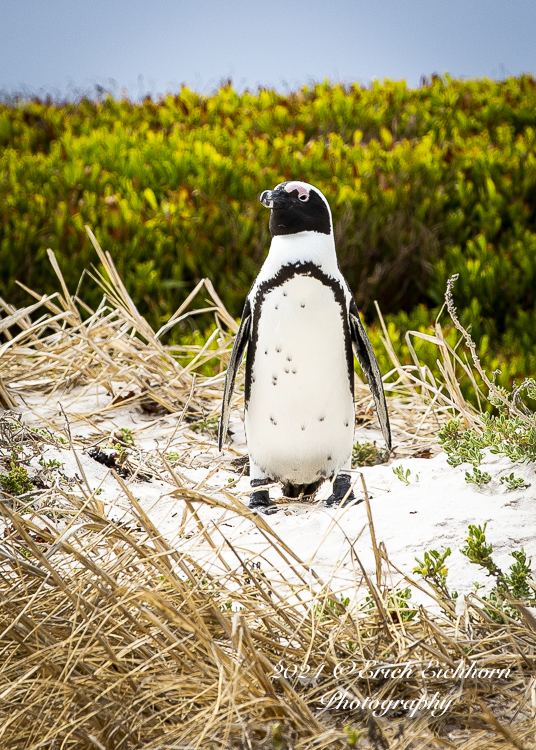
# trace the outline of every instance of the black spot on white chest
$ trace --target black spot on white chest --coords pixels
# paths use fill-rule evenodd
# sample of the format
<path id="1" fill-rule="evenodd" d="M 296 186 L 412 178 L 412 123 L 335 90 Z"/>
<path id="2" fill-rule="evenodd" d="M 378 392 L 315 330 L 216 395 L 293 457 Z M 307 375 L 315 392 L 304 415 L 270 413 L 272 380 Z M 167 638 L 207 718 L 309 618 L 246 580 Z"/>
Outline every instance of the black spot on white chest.
<path id="1" fill-rule="evenodd" d="M 332 289 L 317 279 L 306 276 L 295 276 L 284 284 L 267 292 L 263 301 L 256 327 L 257 333 L 257 350 L 251 374 L 257 392 L 262 398 L 261 388 L 267 386 L 287 392 L 287 398 L 291 398 L 291 391 L 305 388 L 311 395 L 330 387 L 350 389 L 347 368 L 347 342 L 343 323 L 344 311 L 334 296 Z"/>
<path id="2" fill-rule="evenodd" d="M 287 401 L 291 393 L 304 388 L 309 395 L 338 383 L 353 395 L 353 358 L 349 333 L 346 297 L 341 284 L 312 263 L 298 263 L 282 267 L 276 276 L 262 283 L 252 301 L 253 316 L 251 337 L 246 364 L 246 408 L 254 390 L 258 397 L 270 386 L 273 396 Z"/>

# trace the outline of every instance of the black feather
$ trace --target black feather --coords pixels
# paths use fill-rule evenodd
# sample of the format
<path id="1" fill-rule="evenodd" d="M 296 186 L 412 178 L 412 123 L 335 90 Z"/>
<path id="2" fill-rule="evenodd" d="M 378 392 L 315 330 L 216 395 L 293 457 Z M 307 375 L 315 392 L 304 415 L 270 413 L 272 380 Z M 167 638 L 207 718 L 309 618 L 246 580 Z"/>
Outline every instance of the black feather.
<path id="1" fill-rule="evenodd" d="M 251 325 L 251 311 L 248 299 L 245 305 L 241 322 L 233 347 L 226 375 L 219 430 L 218 441 L 219 450 L 221 451 L 227 434 L 230 412 L 230 408 L 236 376 L 243 359 L 246 348 L 250 337 Z"/>
<path id="2" fill-rule="evenodd" d="M 391 450 L 391 438 L 390 425 L 381 374 L 373 349 L 359 316 L 358 309 L 353 299 L 350 305 L 350 330 L 354 353 L 360 364 L 366 377 L 374 399 L 377 413 L 384 439 L 389 450 Z"/>

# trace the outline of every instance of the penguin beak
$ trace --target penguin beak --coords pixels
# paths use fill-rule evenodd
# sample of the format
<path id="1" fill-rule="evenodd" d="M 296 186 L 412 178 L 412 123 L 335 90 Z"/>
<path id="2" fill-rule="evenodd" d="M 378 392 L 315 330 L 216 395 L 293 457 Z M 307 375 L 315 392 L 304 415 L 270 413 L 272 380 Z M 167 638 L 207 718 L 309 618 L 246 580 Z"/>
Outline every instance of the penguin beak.
<path id="1" fill-rule="evenodd" d="M 271 209 L 275 209 L 282 208 L 286 203 L 285 199 L 289 195 L 283 190 L 274 191 L 266 190 L 261 194 L 260 198 L 260 202 L 266 207 Z"/>

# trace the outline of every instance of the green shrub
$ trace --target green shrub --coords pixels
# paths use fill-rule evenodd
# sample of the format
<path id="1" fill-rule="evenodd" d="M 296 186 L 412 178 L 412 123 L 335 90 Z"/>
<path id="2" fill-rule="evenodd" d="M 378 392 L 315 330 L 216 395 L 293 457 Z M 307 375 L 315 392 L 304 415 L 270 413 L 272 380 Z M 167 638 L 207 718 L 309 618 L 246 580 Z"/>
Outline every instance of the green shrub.
<path id="1" fill-rule="evenodd" d="M 465 479 L 466 483 L 476 484 L 477 486 L 481 486 L 490 482 L 491 480 L 491 476 L 489 473 L 481 471 L 474 466 L 472 473 L 465 471 Z"/>
<path id="2" fill-rule="evenodd" d="M 105 251 L 110 252 L 135 302 L 156 329 L 170 317 L 194 283 L 205 276 L 211 279 L 233 316 L 240 316 L 243 301 L 269 246 L 268 216 L 257 200 L 261 191 L 289 178 L 308 180 L 322 189 L 332 205 L 341 267 L 366 317 L 372 321 L 375 298 L 399 337 L 394 346 L 403 355 L 405 331 L 429 327 L 442 303 L 446 278 L 458 272 L 457 302 L 462 322 L 472 322 L 472 335 L 493 366 L 502 365 L 501 385 L 536 371 L 536 159 L 536 83 L 530 75 L 503 81 L 436 79 L 419 90 L 409 90 L 404 82 L 373 83 L 369 88 L 323 84 L 307 87 L 285 96 L 267 90 L 239 95 L 228 85 L 207 98 L 185 88 L 177 95 L 138 104 L 110 99 L 58 105 L 36 100 L 0 105 L 0 295 L 17 305 L 29 299 L 15 284 L 16 278 L 40 293 L 58 288 L 44 250 L 50 246 L 56 253 L 70 289 L 75 292 L 81 272 L 97 259 L 82 227 L 89 223 Z M 80 296 L 96 307 L 101 293 L 84 280 Z M 419 354 L 435 368 L 435 354 L 421 341 Z M 166 335 L 168 340 L 182 341 L 188 330 L 179 326 Z"/>
<path id="3" fill-rule="evenodd" d="M 438 441 L 448 455 L 447 462 L 454 467 L 466 462 L 470 463 L 475 467 L 479 466 L 483 458 L 482 449 L 489 447 L 491 453 L 505 455 L 515 462 L 523 462 L 536 461 L 536 426 L 522 421 L 518 416 L 508 416 L 504 407 L 499 407 L 499 414 L 493 415 L 485 413 L 481 414 L 484 426 L 483 434 L 479 434 L 473 429 L 461 430 L 461 421 L 456 419 L 448 421 L 438 432 Z"/>
<path id="4" fill-rule="evenodd" d="M 377 447 L 376 442 L 359 442 L 359 441 L 354 444 L 352 452 L 352 467 L 367 466 L 371 466 L 384 463 L 389 460 L 389 451 Z"/>
<path id="5" fill-rule="evenodd" d="M 0 474 L 0 483 L 5 491 L 16 496 L 21 495 L 34 489 L 33 484 L 28 475 L 25 467 L 21 466 L 17 467 L 15 463 L 11 461 L 9 474 Z"/>
<path id="6" fill-rule="evenodd" d="M 469 525 L 469 532 L 466 545 L 461 551 L 471 562 L 488 571 L 488 575 L 493 576 L 497 583 L 491 590 L 489 595 L 481 598 L 493 605 L 494 609 L 485 609 L 489 616 L 498 622 L 502 622 L 501 610 L 514 619 L 520 619 L 519 611 L 508 597 L 518 600 L 532 607 L 536 604 L 536 598 L 533 590 L 528 582 L 532 578 L 531 561 L 527 556 L 523 548 L 513 551 L 509 554 L 514 558 L 515 562 L 510 565 L 509 573 L 505 573 L 497 566 L 492 557 L 493 547 L 491 543 L 487 543 L 485 535 L 487 521 L 483 526 Z"/>
<path id="7" fill-rule="evenodd" d="M 459 551 L 472 563 L 477 565 L 496 580 L 488 595 L 482 595 L 481 599 L 492 606 L 483 610 L 494 620 L 500 623 L 504 622 L 503 613 L 516 620 L 520 620 L 522 612 L 518 604 L 534 607 L 536 603 L 536 596 L 530 584 L 532 579 L 531 562 L 523 548 L 508 553 L 516 560 L 510 565 L 509 572 L 505 573 L 497 566 L 492 557 L 493 545 L 487 542 L 485 534 L 487 522 L 481 526 L 469 524 L 465 547 Z M 414 573 L 418 573 L 446 598 L 452 600 L 458 598 L 458 592 L 449 590 L 447 583 L 448 568 L 446 562 L 452 550 L 448 547 L 441 553 L 435 550 L 424 551 L 424 561 L 414 558 L 418 564 L 414 569 Z M 475 582 L 476 593 L 482 586 Z"/>

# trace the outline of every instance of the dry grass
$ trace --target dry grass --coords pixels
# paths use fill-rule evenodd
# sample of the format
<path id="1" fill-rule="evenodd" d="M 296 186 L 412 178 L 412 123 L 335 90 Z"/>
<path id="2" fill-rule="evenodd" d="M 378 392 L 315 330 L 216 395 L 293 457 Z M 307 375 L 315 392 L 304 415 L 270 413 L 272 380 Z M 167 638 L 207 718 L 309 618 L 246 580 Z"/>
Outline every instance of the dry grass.
<path id="1" fill-rule="evenodd" d="M 536 633 L 528 620 L 500 625 L 490 620 L 474 597 L 461 614 L 440 592 L 429 591 L 431 608 L 421 607 L 411 618 L 393 597 L 394 577 L 410 580 L 391 566 L 381 545 L 376 547 L 376 577 L 370 581 L 350 541 L 356 591 L 365 583 L 370 599 L 343 604 L 331 581 L 323 581 L 282 542 L 262 516 L 250 512 L 231 492 L 217 495 L 194 490 L 181 479 L 180 461 L 171 467 L 162 456 L 154 456 L 153 471 L 166 473 L 185 509 L 181 529 L 192 521 L 220 564 L 209 568 L 169 543 L 156 529 L 124 481 L 115 475 L 132 512 L 128 523 L 113 522 L 80 471 L 80 481 L 49 486 L 16 497 L 1 493 L 4 537 L 0 550 L 0 747 L 12 750 L 215 748 L 441 748 L 534 748 Z M 6 414 L 0 436 L 0 451 L 6 468 L 9 456 L 37 454 L 63 434 L 76 451 L 102 438 L 99 420 L 126 405 L 145 404 L 176 416 L 178 431 L 185 431 L 187 415 L 218 415 L 232 336 L 219 326 L 215 334 L 216 352 L 200 347 L 187 368 L 176 362 L 177 350 L 165 346 L 137 312 L 111 262 L 97 247 L 107 278 L 100 278 L 107 300 L 93 312 L 67 290 L 58 270 L 62 292 L 42 299 L 25 310 L 13 310 L 4 301 L 0 328 L 5 341 L 0 348 L 0 399 L 5 408 L 16 408 L 13 394 L 57 394 L 101 385 L 114 397 L 99 412 L 58 414 L 48 420 L 49 434 L 36 434 Z M 433 445 L 439 424 L 456 415 L 478 428 L 479 416 L 462 398 L 455 375 L 458 356 L 445 341 L 438 326 L 434 336 L 445 378 L 441 384 L 417 363 L 402 367 L 394 355 L 388 391 L 391 420 L 400 431 L 398 455 L 410 455 Z M 404 709 L 376 718 L 369 709 L 325 710 L 319 699 L 338 690 L 345 690 L 349 699 L 412 700 L 437 692 L 452 703 L 441 718 L 423 710 L 412 718 Z M 225 530 L 202 521 L 198 510 L 208 504 L 239 517 L 264 537 L 272 564 L 259 570 L 245 554 L 226 541 Z M 447 667 L 464 663 L 513 670 L 507 679 L 453 681 L 421 676 L 431 658 Z M 384 665 L 412 662 L 413 676 L 402 679 L 366 679 L 355 673 L 334 677 L 336 665 L 353 661 L 361 667 L 368 660 Z M 208 282 L 204 282 L 205 305 L 231 333 L 237 328 Z M 373 420 L 368 387 L 356 384 L 358 416 Z M 222 372 L 210 379 L 195 373 L 209 356 L 220 358 Z M 91 425 L 95 438 L 75 438 L 67 427 L 65 419 Z M 213 440 L 188 432 L 191 448 Z M 173 318 L 188 314 L 194 292 Z M 287 677 L 278 677 L 277 664 L 297 666 L 287 671 Z"/>

